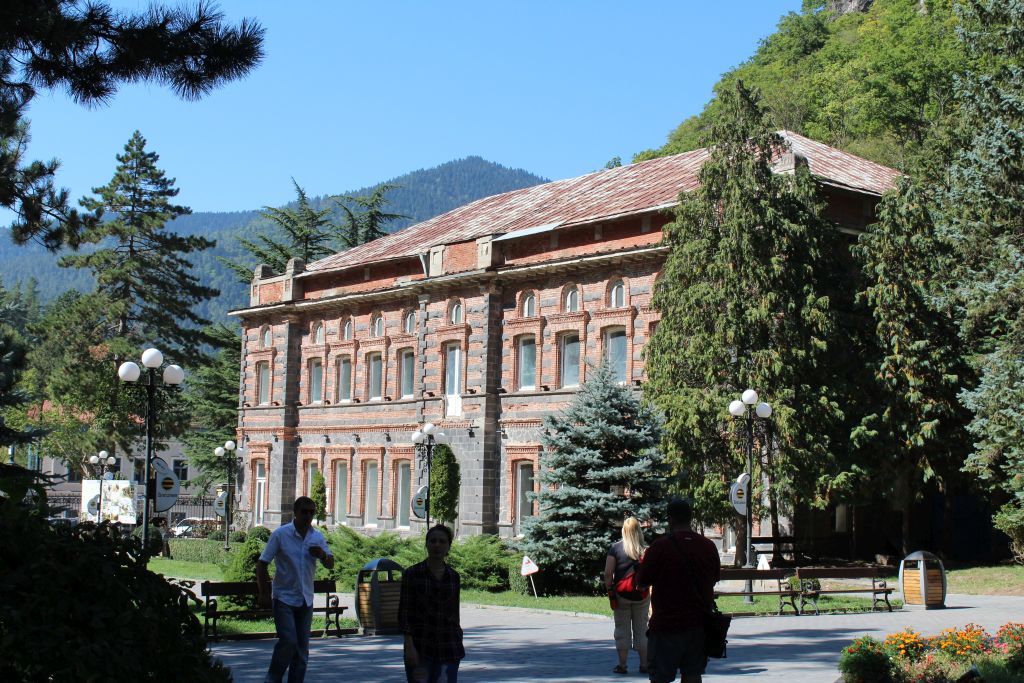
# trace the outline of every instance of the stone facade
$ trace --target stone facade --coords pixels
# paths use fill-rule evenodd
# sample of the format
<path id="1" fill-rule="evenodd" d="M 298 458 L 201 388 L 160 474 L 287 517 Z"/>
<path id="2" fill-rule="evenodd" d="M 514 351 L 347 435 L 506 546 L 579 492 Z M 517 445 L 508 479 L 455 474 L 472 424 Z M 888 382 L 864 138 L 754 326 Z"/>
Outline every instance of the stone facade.
<path id="1" fill-rule="evenodd" d="M 417 530 L 423 524 L 408 514 L 410 494 L 427 480 L 409 436 L 426 421 L 440 425 L 449 435 L 463 475 L 456 532 L 462 535 L 482 533 L 516 534 L 523 517 L 535 512 L 522 493 L 538 487 L 541 418 L 562 409 L 601 358 L 611 356 L 623 381 L 639 390 L 644 378 L 643 350 L 659 319 L 650 304 L 654 285 L 666 256 L 660 237 L 679 189 L 692 185 L 693 168 L 683 169 L 677 182 L 656 160 L 486 199 L 352 251 L 307 266 L 294 260 L 282 276 L 258 267 L 251 287 L 251 307 L 237 312 L 244 330 L 238 436 L 244 452 L 241 508 L 270 528 L 288 521 L 293 498 L 308 491 L 313 470 L 323 471 L 327 481 L 329 521 L 372 532 L 377 529 Z M 831 218 L 850 231 L 862 228 L 873 212 L 877 190 L 821 185 Z M 661 183 L 645 189 L 645 169 Z M 631 209 L 601 208 L 629 199 Z M 555 212 L 562 220 L 544 221 L 541 211 Z"/>

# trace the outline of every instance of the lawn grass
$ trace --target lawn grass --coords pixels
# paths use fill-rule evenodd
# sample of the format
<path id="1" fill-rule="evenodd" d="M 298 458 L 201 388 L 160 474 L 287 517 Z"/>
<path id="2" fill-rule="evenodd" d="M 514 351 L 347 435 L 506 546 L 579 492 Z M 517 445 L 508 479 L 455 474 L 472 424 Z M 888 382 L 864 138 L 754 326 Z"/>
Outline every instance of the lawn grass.
<path id="1" fill-rule="evenodd" d="M 1024 566 L 1018 565 L 997 565 L 991 566 L 956 568 L 947 570 L 947 582 L 948 592 L 981 595 L 1024 595 Z"/>
<path id="2" fill-rule="evenodd" d="M 219 565 L 211 563 L 197 562 L 169 559 L 161 557 L 154 557 L 149 560 L 148 566 L 151 571 L 169 577 L 183 579 L 219 581 L 223 580 L 223 571 Z"/>
<path id="3" fill-rule="evenodd" d="M 542 596 L 538 598 L 509 591 L 498 593 L 491 593 L 475 590 L 463 590 L 461 596 L 463 604 L 492 605 L 510 607 L 520 607 L 610 616 L 612 615 L 607 596 Z M 740 596 L 718 598 L 717 604 L 722 612 L 737 614 L 756 614 L 761 615 L 776 614 L 778 610 L 778 600 L 773 596 L 757 596 L 753 605 L 745 603 Z M 871 610 L 871 600 L 849 596 L 824 596 L 818 600 L 819 612 L 865 612 Z M 896 600 L 891 600 L 895 610 L 903 604 Z M 787 607 L 786 614 L 793 614 L 793 610 Z"/>
<path id="4" fill-rule="evenodd" d="M 262 619 L 241 619 L 222 616 L 218 621 L 218 633 L 223 636 L 252 633 L 275 633 L 275 625 L 272 618 Z M 324 630 L 324 617 L 313 615 L 311 630 Z M 350 618 L 341 618 L 341 628 L 359 628 L 358 621 Z M 198 616 L 202 622 L 201 613 Z"/>

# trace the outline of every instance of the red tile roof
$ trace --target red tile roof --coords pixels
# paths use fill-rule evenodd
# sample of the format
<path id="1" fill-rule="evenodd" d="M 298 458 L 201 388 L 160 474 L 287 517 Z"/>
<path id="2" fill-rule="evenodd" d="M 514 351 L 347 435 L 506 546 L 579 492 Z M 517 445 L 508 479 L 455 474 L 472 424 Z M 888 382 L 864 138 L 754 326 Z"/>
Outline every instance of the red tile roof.
<path id="1" fill-rule="evenodd" d="M 488 235 L 500 235 L 545 225 L 571 226 L 640 213 L 675 204 L 680 193 L 697 188 L 699 170 L 708 156 L 706 148 L 600 171 L 575 178 L 552 182 L 484 198 L 355 248 L 329 256 L 307 265 L 307 271 L 321 272 L 426 254 L 432 246 L 469 241 Z M 811 173 L 824 183 L 873 194 L 881 194 L 892 186 L 899 172 L 841 151 L 792 132 L 779 131 L 794 153 L 806 158 Z"/>

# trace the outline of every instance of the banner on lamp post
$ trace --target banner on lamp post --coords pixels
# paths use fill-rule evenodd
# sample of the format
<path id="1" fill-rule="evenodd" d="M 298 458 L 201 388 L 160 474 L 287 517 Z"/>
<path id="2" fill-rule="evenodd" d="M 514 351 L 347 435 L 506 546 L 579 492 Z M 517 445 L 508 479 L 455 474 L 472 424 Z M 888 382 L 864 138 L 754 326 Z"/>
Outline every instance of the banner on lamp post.
<path id="1" fill-rule="evenodd" d="M 162 458 L 157 457 L 153 459 L 154 483 L 154 509 L 159 513 L 170 509 L 177 502 L 180 489 L 180 481 L 170 466 Z"/>

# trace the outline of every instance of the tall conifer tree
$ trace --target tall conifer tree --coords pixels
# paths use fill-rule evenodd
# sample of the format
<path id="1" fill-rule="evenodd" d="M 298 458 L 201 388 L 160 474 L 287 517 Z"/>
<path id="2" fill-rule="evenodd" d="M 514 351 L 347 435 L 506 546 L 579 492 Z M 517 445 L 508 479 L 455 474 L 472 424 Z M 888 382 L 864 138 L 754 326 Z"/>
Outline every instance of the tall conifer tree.
<path id="1" fill-rule="evenodd" d="M 941 304 L 938 278 L 933 277 L 948 258 L 947 249 L 937 237 L 932 215 L 933 199 L 907 177 L 879 205 L 879 222 L 862 234 L 854 251 L 863 264 L 866 286 L 859 296 L 868 304 L 875 321 L 875 342 L 880 354 L 872 369 L 878 394 L 872 410 L 851 434 L 858 447 L 856 469 L 859 488 L 891 500 L 901 508 L 903 554 L 910 552 L 910 513 L 916 497 L 930 480 L 948 493 L 950 485 L 956 485 L 958 470 L 968 449 L 964 429 L 966 414 L 956 397 L 968 374 L 961 355 L 953 313 Z"/>
<path id="2" fill-rule="evenodd" d="M 772 162 L 786 152 L 783 140 L 771 130 L 756 93 L 737 82 L 719 93 L 720 113 L 709 134 L 710 155 L 699 173 L 700 188 L 681 195 L 675 220 L 666 227 L 664 242 L 671 248 L 652 300 L 662 317 L 646 351 L 649 378 L 644 395 L 666 415 L 666 444 L 683 492 L 693 496 L 698 519 L 723 523 L 734 517 L 728 502 L 728 484 L 745 468 L 740 440 L 730 440 L 727 405 L 746 388 L 754 388 L 773 405 L 777 448 L 767 472 L 774 494 L 782 500 L 807 500 L 832 465 L 831 440 L 841 413 L 824 363 L 834 332 L 834 314 L 823 284 L 823 274 L 833 269 L 836 231 L 819 217 L 813 182 L 805 167 L 796 162 L 794 174 L 774 174 Z"/>
<path id="3" fill-rule="evenodd" d="M 630 514 L 644 520 L 657 518 L 656 506 L 661 503 L 665 482 L 663 459 L 658 449 L 661 433 L 659 418 L 639 401 L 628 387 L 617 383 L 610 368 L 603 364 L 588 371 L 589 377 L 569 405 L 561 414 L 544 417 L 543 450 L 540 463 L 539 514 L 525 525 L 525 551 L 543 568 L 548 569 L 549 581 L 563 588 L 594 589 L 608 547 L 620 537 L 622 521 Z"/>
<path id="4" fill-rule="evenodd" d="M 89 253 L 64 256 L 60 262 L 61 266 L 90 269 L 96 279 L 97 291 L 106 296 L 117 324 L 115 335 L 160 345 L 165 353 L 178 351 L 191 356 L 197 355 L 200 346 L 206 339 L 201 327 L 210 323 L 195 312 L 194 306 L 219 294 L 216 289 L 201 285 L 186 257 L 191 253 L 215 246 L 215 242 L 198 236 L 183 237 L 167 230 L 167 223 L 178 216 L 190 213 L 190 209 L 170 203 L 179 191 L 157 166 L 158 154 L 145 150 L 146 140 L 137 130 L 125 147 L 124 153 L 117 156 L 118 165 L 113 178 L 107 185 L 93 189 L 96 197 L 82 199 L 82 207 L 109 218 L 88 229 L 83 236 L 83 243 L 100 245 Z"/>
<path id="5" fill-rule="evenodd" d="M 973 417 L 969 427 L 976 446 L 965 467 L 1009 499 L 997 523 L 1018 540 L 1020 554 L 1024 557 L 1024 426 L 1024 162 L 1024 5 L 1003 0 L 970 0 L 960 5 L 961 25 L 957 28 L 971 68 L 956 81 L 955 92 L 960 114 L 957 133 L 959 148 L 949 171 L 949 184 L 941 203 L 940 231 L 957 248 L 950 274 L 952 301 L 965 313 L 961 333 L 980 381 L 962 396 Z"/>

